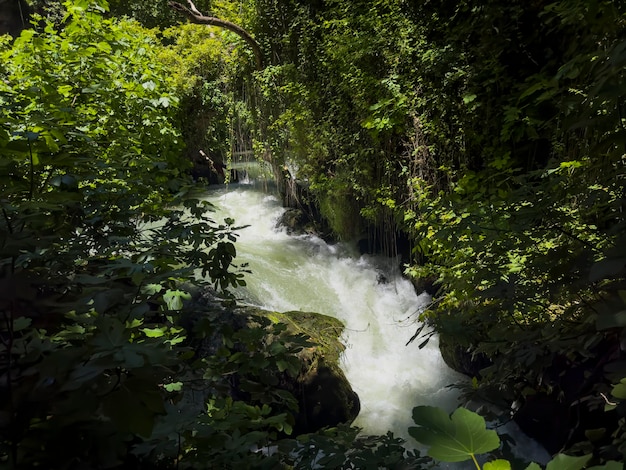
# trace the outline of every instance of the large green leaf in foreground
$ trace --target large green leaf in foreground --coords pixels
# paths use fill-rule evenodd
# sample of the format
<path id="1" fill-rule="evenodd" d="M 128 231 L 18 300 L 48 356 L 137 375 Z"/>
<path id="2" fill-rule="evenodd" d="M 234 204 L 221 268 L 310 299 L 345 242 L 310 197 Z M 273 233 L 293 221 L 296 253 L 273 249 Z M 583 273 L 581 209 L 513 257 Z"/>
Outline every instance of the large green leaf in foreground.
<path id="1" fill-rule="evenodd" d="M 409 428 L 409 434 L 419 442 L 429 446 L 428 455 L 439 460 L 449 462 L 458 462 L 471 459 L 474 455 L 489 452 L 499 447 L 500 443 L 499 437 L 495 431 L 486 429 L 485 421 L 480 415 L 463 408 L 458 408 L 452 415 L 448 415 L 445 411 L 439 408 L 427 406 L 420 406 L 413 409 L 413 420 L 419 426 Z"/>

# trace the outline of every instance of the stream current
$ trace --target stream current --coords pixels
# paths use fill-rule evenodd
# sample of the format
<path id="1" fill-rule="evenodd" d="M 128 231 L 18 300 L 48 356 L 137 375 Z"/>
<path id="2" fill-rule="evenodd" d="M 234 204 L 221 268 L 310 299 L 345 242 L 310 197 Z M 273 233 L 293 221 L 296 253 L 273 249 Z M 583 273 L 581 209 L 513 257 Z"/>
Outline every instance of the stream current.
<path id="1" fill-rule="evenodd" d="M 451 412 L 458 406 L 458 391 L 448 386 L 468 381 L 466 377 L 449 368 L 441 357 L 436 336 L 432 337 L 425 347 L 419 348 L 420 338 L 407 345 L 419 326 L 418 316 L 431 300 L 427 293 L 417 294 L 410 282 L 402 277 L 398 261 L 382 256 L 360 255 L 354 246 L 347 244 L 329 244 L 314 235 L 292 236 L 276 225 L 284 211 L 278 198 L 256 184 L 237 184 L 208 191 L 207 199 L 217 206 L 216 222 L 228 217 L 235 219 L 237 226 L 248 225 L 238 232 L 236 264 L 247 263 L 251 273 L 246 275 L 247 286 L 235 292 L 241 302 L 270 310 L 283 312 L 297 310 L 321 313 L 338 318 L 344 323 L 345 329 L 341 339 L 346 348 L 341 358 L 341 367 L 361 402 L 361 411 L 354 424 L 368 434 L 384 434 L 389 431 L 406 440 L 409 447 L 414 444 L 407 431 L 412 424 L 412 408 L 419 405 L 439 406 Z M 534 444 L 527 442 L 521 445 L 528 451 Z"/>

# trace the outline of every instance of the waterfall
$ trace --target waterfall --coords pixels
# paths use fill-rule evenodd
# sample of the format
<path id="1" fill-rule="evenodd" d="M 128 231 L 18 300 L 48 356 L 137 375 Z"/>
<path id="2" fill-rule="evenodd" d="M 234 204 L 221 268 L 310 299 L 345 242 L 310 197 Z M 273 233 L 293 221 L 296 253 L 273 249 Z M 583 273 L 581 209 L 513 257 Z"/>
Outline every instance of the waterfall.
<path id="1" fill-rule="evenodd" d="M 408 435 L 407 428 L 412 425 L 412 408 L 419 405 L 439 406 L 451 411 L 457 407 L 458 392 L 448 386 L 469 380 L 448 367 L 442 359 L 435 335 L 422 350 L 418 340 L 406 345 L 419 326 L 418 315 L 431 301 L 427 294 L 417 294 L 410 282 L 402 277 L 397 260 L 379 256 L 361 255 L 349 244 L 328 244 L 315 236 L 290 236 L 276 225 L 284 211 L 278 198 L 251 185 L 234 185 L 229 188 L 211 189 L 206 198 L 217 206 L 216 220 L 233 217 L 238 225 L 248 226 L 239 230 L 236 264 L 247 263 L 252 273 L 246 276 L 247 286 L 236 291 L 236 295 L 245 303 L 280 312 L 295 310 L 317 312 L 338 318 L 346 326 L 341 340 L 346 347 L 341 359 L 341 367 L 361 401 L 361 411 L 355 423 L 369 434 L 384 434 L 390 430 L 410 445 L 415 443 Z"/>

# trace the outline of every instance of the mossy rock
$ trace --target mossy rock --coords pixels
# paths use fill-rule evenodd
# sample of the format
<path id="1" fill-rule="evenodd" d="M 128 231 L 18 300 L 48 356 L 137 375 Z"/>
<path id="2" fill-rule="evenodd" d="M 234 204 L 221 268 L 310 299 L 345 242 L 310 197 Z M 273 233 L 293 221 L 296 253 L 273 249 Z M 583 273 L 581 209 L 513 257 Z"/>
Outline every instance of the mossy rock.
<path id="1" fill-rule="evenodd" d="M 327 361 L 338 364 L 340 355 L 345 348 L 338 339 L 343 331 L 344 327 L 343 323 L 338 319 L 322 314 L 310 312 L 292 311 L 283 313 L 258 311 L 258 313 L 268 318 L 274 323 L 282 323 L 288 326 L 287 332 L 293 334 L 303 333 L 310 337 L 312 341 L 318 345 L 317 350 L 318 354 L 323 355 Z"/>
<path id="2" fill-rule="evenodd" d="M 315 346 L 301 351 L 298 355 L 302 366 L 300 374 L 295 381 L 288 381 L 284 387 L 297 398 L 300 406 L 300 411 L 296 418 L 294 429 L 295 434 L 313 432 L 327 426 L 335 426 L 340 423 L 351 423 L 357 416 L 360 410 L 360 401 L 339 365 L 340 355 L 345 348 L 339 339 L 344 327 L 340 320 L 325 315 L 311 312 L 292 311 L 283 313 L 258 311 L 257 314 L 267 317 L 273 322 L 287 325 L 286 334 L 304 334 L 310 337 Z"/>
<path id="3" fill-rule="evenodd" d="M 190 345 L 199 357 L 214 356 L 223 346 L 222 332 L 228 330 L 232 333 L 247 328 L 257 328 L 268 323 L 286 325 L 283 331 L 277 335 L 285 337 L 302 334 L 310 338 L 311 347 L 305 347 L 296 354 L 300 367 L 300 371 L 285 371 L 280 373 L 275 388 L 290 392 L 298 402 L 298 412 L 294 417 L 293 427 L 295 435 L 314 432 L 323 427 L 353 422 L 360 410 L 360 402 L 339 365 L 340 355 L 345 348 L 339 340 L 345 326 L 338 319 L 317 313 L 296 311 L 280 313 L 247 306 L 225 308 L 218 304 L 206 293 L 197 293 L 193 302 L 195 309 L 191 309 L 183 322 L 188 331 L 194 331 L 197 325 L 210 324 L 209 333 L 190 339 Z M 246 400 L 246 396 L 238 388 L 238 374 L 229 375 L 227 387 L 232 398 Z M 265 326 L 267 333 L 262 342 L 266 347 L 275 341 L 277 333 Z M 201 394 L 196 394 L 194 406 L 201 407 L 203 402 Z M 270 374 L 278 374 L 274 369 Z"/>
<path id="4" fill-rule="evenodd" d="M 439 347 L 443 360 L 451 369 L 471 377 L 481 377 L 480 370 L 492 364 L 488 358 L 481 354 L 476 356 L 471 352 L 469 352 L 469 348 L 459 343 L 453 336 L 439 333 Z"/>

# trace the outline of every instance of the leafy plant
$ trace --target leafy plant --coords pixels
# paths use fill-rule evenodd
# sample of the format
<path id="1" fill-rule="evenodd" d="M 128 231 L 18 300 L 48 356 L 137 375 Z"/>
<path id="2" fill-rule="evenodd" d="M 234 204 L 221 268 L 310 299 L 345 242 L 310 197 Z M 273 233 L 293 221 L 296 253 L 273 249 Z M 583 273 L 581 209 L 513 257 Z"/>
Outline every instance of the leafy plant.
<path id="1" fill-rule="evenodd" d="M 211 205 L 193 197 L 174 119 L 178 102 L 168 72 L 156 59 L 155 37 L 133 22 L 105 20 L 100 15 L 107 3 L 67 2 L 63 30 L 58 32 L 53 24 L 37 17 L 36 29 L 27 30 L 12 45 L 3 41 L 0 92 L 0 183 L 2 215 L 0 302 L 0 352 L 2 384 L 1 456 L 11 467 L 91 465 L 112 468 L 129 461 L 129 448 L 157 432 L 161 417 L 182 423 L 170 406 L 192 351 L 183 346 L 187 335 L 178 318 L 188 294 L 185 282 L 207 287 L 211 284 L 223 292 L 244 282 L 241 273 L 233 272 L 235 234 L 232 219 L 218 225 L 210 217 Z"/>
<path id="2" fill-rule="evenodd" d="M 500 439 L 495 431 L 486 428 L 485 421 L 480 415 L 464 408 L 459 408 L 450 415 L 440 408 L 425 406 L 420 406 L 413 409 L 413 418 L 418 427 L 409 428 L 410 435 L 422 444 L 429 446 L 428 455 L 439 461 L 448 462 L 457 462 L 472 460 L 477 470 L 508 470 L 512 468 L 510 462 L 504 459 L 498 459 L 487 461 L 481 466 L 477 458 L 480 454 L 485 454 L 496 450 L 500 445 Z M 564 454 L 558 454 L 546 465 L 545 470 L 580 470 L 584 468 L 611 470 L 623 464 L 611 460 L 600 466 L 586 467 L 592 457 L 591 455 L 571 456 Z M 530 463 L 525 470 L 541 470 L 541 466 L 536 463 Z"/>
<path id="3" fill-rule="evenodd" d="M 485 429 L 485 421 L 481 416 L 464 408 L 459 408 L 450 416 L 442 409 L 433 407 L 421 406 L 413 409 L 413 420 L 420 426 L 409 428 L 410 435 L 418 441 L 430 446 L 428 455 L 438 460 L 450 462 L 457 462 L 471 459 L 479 469 L 480 468 L 475 455 L 489 452 L 499 447 L 500 441 L 495 431 Z"/>

